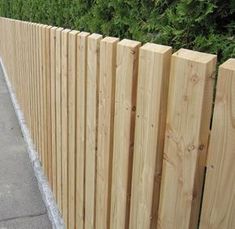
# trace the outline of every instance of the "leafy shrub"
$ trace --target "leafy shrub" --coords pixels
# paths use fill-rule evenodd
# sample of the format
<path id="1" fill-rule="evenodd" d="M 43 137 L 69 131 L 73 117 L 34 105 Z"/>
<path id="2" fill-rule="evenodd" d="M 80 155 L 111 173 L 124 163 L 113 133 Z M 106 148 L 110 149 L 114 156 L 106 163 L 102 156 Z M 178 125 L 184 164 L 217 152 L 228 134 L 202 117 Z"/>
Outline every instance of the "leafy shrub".
<path id="1" fill-rule="evenodd" d="M 235 0 L 221 1 L 223 0 L 109 0 L 11 0 L 0 0 L 0 15 L 3 16 L 23 20 L 36 22 L 75 29 L 82 31 L 101 33 L 105 35 L 116 36 L 123 38 L 128 38 L 145 42 L 154 42 L 173 46 L 176 49 L 183 47 L 217 54 L 220 62 L 231 57 L 235 57 Z"/>

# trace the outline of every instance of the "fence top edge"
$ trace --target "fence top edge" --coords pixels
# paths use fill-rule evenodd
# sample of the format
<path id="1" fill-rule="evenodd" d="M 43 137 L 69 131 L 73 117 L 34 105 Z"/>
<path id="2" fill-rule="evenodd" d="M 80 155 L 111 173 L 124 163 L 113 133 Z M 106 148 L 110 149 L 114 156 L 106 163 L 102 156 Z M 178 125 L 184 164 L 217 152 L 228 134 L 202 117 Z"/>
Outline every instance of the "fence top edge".
<path id="1" fill-rule="evenodd" d="M 231 58 L 229 59 L 222 64 L 221 63 L 220 68 L 227 69 L 228 70 L 235 71 L 235 58 Z"/>
<path id="2" fill-rule="evenodd" d="M 83 31 L 79 33 L 78 36 L 79 37 L 87 37 L 91 34 L 89 32 L 85 32 Z"/>
<path id="3" fill-rule="evenodd" d="M 69 33 L 69 35 L 76 35 L 80 33 L 80 31 L 76 30 L 71 30 Z"/>
<path id="4" fill-rule="evenodd" d="M 184 59 L 195 62 L 200 63 L 206 64 L 217 59 L 217 56 L 213 54 L 210 54 L 202 52 L 195 51 L 187 49 L 182 48 L 173 54 L 173 57 L 176 57 Z"/>
<path id="5" fill-rule="evenodd" d="M 102 39 L 103 36 L 101 34 L 93 33 L 89 36 L 89 39 L 99 40 Z"/>
<path id="6" fill-rule="evenodd" d="M 121 39 L 114 37 L 110 37 L 108 36 L 104 38 L 104 40 L 103 38 L 101 42 L 112 43 L 116 43 Z"/>
<path id="7" fill-rule="evenodd" d="M 145 44 L 140 48 L 143 50 L 154 52 L 158 53 L 163 54 L 173 49 L 172 48 L 171 46 L 162 45 L 153 43 L 147 43 Z"/>
<path id="8" fill-rule="evenodd" d="M 124 39 L 122 40 L 117 44 L 120 45 L 133 48 L 139 47 L 141 44 L 141 42 L 127 39 Z"/>

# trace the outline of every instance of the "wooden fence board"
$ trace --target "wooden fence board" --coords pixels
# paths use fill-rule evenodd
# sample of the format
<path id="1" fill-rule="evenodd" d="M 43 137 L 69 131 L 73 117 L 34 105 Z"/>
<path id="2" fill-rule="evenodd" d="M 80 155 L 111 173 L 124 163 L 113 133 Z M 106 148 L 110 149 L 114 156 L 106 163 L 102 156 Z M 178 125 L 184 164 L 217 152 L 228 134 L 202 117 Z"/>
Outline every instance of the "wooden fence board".
<path id="1" fill-rule="evenodd" d="M 76 72 L 77 72 L 76 76 L 77 80 L 76 97 L 76 225 L 82 228 L 84 227 L 85 209 L 85 140 L 86 118 L 86 87 L 87 65 L 87 39 L 90 33 L 80 32 L 77 37 L 77 66 Z"/>
<path id="2" fill-rule="evenodd" d="M 100 41 L 102 38 L 102 36 L 98 34 L 93 34 L 88 37 L 87 58 L 87 82 L 86 105 L 86 117 L 87 115 L 86 124 L 86 144 L 85 177 L 86 177 L 85 182 L 85 229 L 93 229 L 95 221 L 95 208 L 96 170 L 96 162 L 97 140 L 97 115 L 98 97 L 99 71 L 99 61 Z"/>
<path id="3" fill-rule="evenodd" d="M 57 153 L 56 151 L 57 157 L 57 203 L 60 210 L 62 210 L 62 154 L 61 143 L 62 139 L 61 120 L 61 64 L 61 33 L 63 29 L 59 27 L 56 31 L 56 147 Z"/>
<path id="4" fill-rule="evenodd" d="M 112 188 L 111 193 L 111 211 L 110 228 L 117 229 L 122 228 L 126 228 L 128 224 L 130 195 L 132 162 L 134 138 L 135 111 L 136 101 L 137 72 L 138 68 L 138 53 L 140 42 L 132 41 L 125 39 L 118 43 L 117 50 L 116 82 L 115 95 L 115 106 L 114 129 L 113 152 Z"/>
<path id="5" fill-rule="evenodd" d="M 62 136 L 62 140 L 61 144 L 62 148 L 62 212 L 66 227 L 68 227 L 68 57 L 68 34 L 71 30 L 66 29 L 62 31 L 61 36 L 61 65 L 62 63 L 61 70 L 61 114 Z"/>
<path id="6" fill-rule="evenodd" d="M 51 78 L 51 127 L 52 133 L 51 138 L 52 136 L 51 143 L 52 165 L 52 188 L 55 198 L 57 197 L 57 174 L 56 170 L 57 164 L 57 158 L 56 139 L 56 31 L 57 27 L 52 27 L 50 31 L 50 60 L 51 66 L 50 70 L 51 70 L 50 74 Z"/>
<path id="7" fill-rule="evenodd" d="M 114 106 L 115 86 L 116 62 L 116 50 L 117 42 L 120 40 L 116 38 L 106 37 L 101 41 L 100 46 L 100 65 L 99 96 L 98 119 L 97 160 L 97 179 L 96 186 L 97 184 L 96 193 L 96 228 L 104 229 L 109 228 L 110 202 L 111 198 L 112 155 L 113 141 Z"/>
<path id="8" fill-rule="evenodd" d="M 77 37 L 78 31 L 71 31 L 68 35 L 68 91 L 68 166 L 69 164 L 68 171 L 68 214 L 69 218 L 68 220 L 68 224 L 71 229 L 75 228 L 75 164 L 76 158 L 75 151 L 76 135 L 75 137 L 76 131 L 75 133 L 76 125 L 76 70 L 76 49 Z"/>
<path id="9" fill-rule="evenodd" d="M 235 141 L 234 143 L 235 135 L 235 59 L 231 59 L 220 66 L 217 87 L 216 97 L 213 120 L 208 156 L 206 177 L 201 216 L 200 229 L 223 229 L 221 228 L 231 229 L 235 228 L 235 199 L 234 201 L 235 193 L 235 169 L 234 165 L 235 153 Z"/>
<path id="10" fill-rule="evenodd" d="M 216 58 L 214 55 L 207 54 L 181 49 L 172 56 L 168 103 L 166 132 L 163 165 L 161 188 L 158 225 L 160 228 L 175 229 L 181 229 L 196 228 L 197 224 L 203 180 L 208 139 L 212 100 L 213 87 L 212 82 L 212 77 L 215 72 Z"/>
<path id="11" fill-rule="evenodd" d="M 166 109 L 168 90 L 169 69 L 172 49 L 170 47 L 148 43 L 140 48 L 138 81 L 136 121 L 133 167 L 131 203 L 130 222 L 130 228 L 140 229 L 145 228 L 156 228 L 158 203 L 160 192 L 160 182 L 162 163 L 164 141 L 166 118 Z"/>
<path id="12" fill-rule="evenodd" d="M 46 73 L 45 78 L 46 88 L 46 92 L 45 96 L 46 100 L 45 102 L 46 112 L 45 117 L 46 115 L 46 122 L 47 142 L 46 149 L 47 159 L 47 168 L 48 180 L 51 187 L 52 187 L 52 151 L 51 147 L 52 141 L 52 134 L 51 129 L 52 131 L 51 120 L 52 122 L 51 117 L 51 61 L 50 54 L 51 56 L 50 49 L 50 29 L 53 27 L 51 26 L 47 26 L 45 29 L 45 59 L 46 57 L 45 67 L 46 71 L 44 72 Z"/>

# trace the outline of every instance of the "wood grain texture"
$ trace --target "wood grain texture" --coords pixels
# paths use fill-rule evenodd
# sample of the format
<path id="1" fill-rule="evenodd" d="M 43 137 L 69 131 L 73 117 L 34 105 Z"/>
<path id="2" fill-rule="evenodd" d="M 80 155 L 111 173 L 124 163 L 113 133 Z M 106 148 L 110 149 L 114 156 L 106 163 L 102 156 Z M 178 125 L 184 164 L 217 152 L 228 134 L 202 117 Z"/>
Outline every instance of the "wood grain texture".
<path id="1" fill-rule="evenodd" d="M 45 117 L 46 115 L 46 124 L 47 140 L 46 150 L 47 158 L 47 168 L 48 180 L 51 187 L 52 187 L 52 158 L 51 143 L 52 139 L 51 124 L 51 74 L 50 76 L 51 70 L 51 61 L 50 54 L 51 56 L 50 49 L 50 29 L 53 27 L 51 26 L 47 26 L 45 29 L 45 59 L 46 57 L 45 66 L 45 87 L 46 85 L 45 91 L 46 89 L 45 96 L 46 100 L 45 102 L 46 112 Z"/>
<path id="2" fill-rule="evenodd" d="M 61 33 L 61 65 L 62 63 L 61 70 L 61 114 L 62 136 L 62 140 L 61 144 L 62 152 L 62 208 L 63 218 L 65 222 L 66 227 L 68 227 L 68 33 L 71 31 L 68 29 L 64 29 Z"/>
<path id="3" fill-rule="evenodd" d="M 140 45 L 140 42 L 133 41 L 125 39 L 118 43 L 117 50 L 116 82 L 115 93 L 115 105 L 114 128 L 113 153 L 112 187 L 111 194 L 111 211 L 110 228 L 116 229 L 123 228 L 127 228 L 129 223 L 129 210 L 130 196 L 131 180 L 132 164 L 134 140 L 135 113 L 136 105 L 136 92 L 137 82 L 138 60 L 138 53 Z"/>
<path id="4" fill-rule="evenodd" d="M 62 208 L 62 150 L 61 145 L 62 139 L 61 118 L 61 64 L 61 33 L 63 29 L 59 27 L 56 31 L 56 145 L 57 173 L 57 203 L 60 210 L 61 212 Z"/>
<path id="5" fill-rule="evenodd" d="M 102 38 L 102 36 L 98 34 L 93 34 L 88 37 L 87 63 L 87 77 L 86 110 L 86 142 L 85 179 L 85 229 L 93 229 L 95 226 L 95 208 L 96 176 L 96 163 L 97 141 L 97 121 L 98 114 L 97 110 L 98 102 L 98 96 L 99 74 L 99 63 L 100 41 Z"/>
<path id="6" fill-rule="evenodd" d="M 75 137 L 76 131 L 75 133 L 76 127 L 76 73 L 76 69 L 77 65 L 76 58 L 77 37 L 78 31 L 71 31 L 68 35 L 68 78 L 67 76 L 68 82 L 68 224 L 68 228 L 75 229 L 75 164 L 76 160 L 75 149 L 76 135 Z"/>
<path id="7" fill-rule="evenodd" d="M 235 59 L 230 59 L 220 66 L 217 86 L 216 97 L 213 120 L 208 156 L 207 166 L 207 170 L 203 200 L 200 225 L 200 229 L 231 229 L 235 228 L 235 169 L 234 165 L 235 157 L 235 82 Z"/>
<path id="8" fill-rule="evenodd" d="M 77 80 L 76 95 L 76 224 L 80 228 L 84 228 L 85 208 L 85 141 L 86 119 L 86 88 L 87 66 L 87 39 L 90 33 L 82 32 L 77 35 L 77 67 L 76 72 L 77 72 L 76 76 Z"/>
<path id="9" fill-rule="evenodd" d="M 50 66 L 51 86 L 51 97 L 50 95 L 51 101 L 51 141 L 52 167 L 52 187 L 53 193 L 56 199 L 57 193 L 57 171 L 56 167 L 57 161 L 56 137 L 56 31 L 57 27 L 52 27 L 50 31 L 50 60 L 51 66 Z"/>
<path id="10" fill-rule="evenodd" d="M 96 228 L 105 229 L 109 228 L 110 207 L 111 193 L 112 163 L 113 141 L 113 135 L 115 95 L 115 86 L 116 64 L 116 49 L 117 43 L 119 39 L 110 37 L 106 37 L 101 41 L 100 46 L 100 65 L 99 96 L 98 119 L 98 126 L 97 161 L 96 202 Z"/>
<path id="11" fill-rule="evenodd" d="M 140 229 L 145 228 L 156 228 L 157 217 L 157 213 L 160 191 L 160 179 L 161 175 L 163 151 L 166 120 L 166 109 L 167 101 L 171 54 L 172 50 L 170 47 L 148 43 L 140 48 L 138 77 L 137 100 L 136 122 L 135 133 L 133 168 L 131 202 L 130 223 L 130 228 Z"/>
<path id="12" fill-rule="evenodd" d="M 165 141 L 160 199 L 158 228 L 169 229 L 180 229 L 197 228 L 197 224 L 199 211 L 205 164 L 209 132 L 209 127 L 211 114 L 212 96 L 213 89 L 212 78 L 215 72 L 216 60 L 216 56 L 183 49 L 181 49 L 172 56 L 167 115 L 167 121 Z"/>

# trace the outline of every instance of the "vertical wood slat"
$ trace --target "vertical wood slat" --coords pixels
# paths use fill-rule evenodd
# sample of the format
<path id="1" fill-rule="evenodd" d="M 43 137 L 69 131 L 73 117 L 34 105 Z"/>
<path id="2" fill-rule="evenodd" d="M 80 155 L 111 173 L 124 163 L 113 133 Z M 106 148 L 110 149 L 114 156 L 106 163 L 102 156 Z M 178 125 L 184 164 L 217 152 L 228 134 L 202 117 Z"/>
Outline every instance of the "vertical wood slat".
<path id="1" fill-rule="evenodd" d="M 35 86 L 36 104 L 36 121 L 37 119 L 36 125 L 37 135 L 36 148 L 40 158 L 40 124 L 39 126 L 40 122 L 39 103 L 39 38 L 38 34 L 39 28 L 37 23 L 35 26 L 35 59 L 36 63 L 35 82 Z"/>
<path id="2" fill-rule="evenodd" d="M 51 134 L 52 132 L 51 139 L 51 144 L 52 164 L 52 188 L 55 198 L 57 198 L 57 159 L 56 140 L 56 133 L 57 135 L 56 126 L 56 31 L 57 27 L 52 27 L 50 31 L 50 60 L 51 66 L 50 70 L 51 70 L 50 74 L 51 78 L 51 124 Z"/>
<path id="3" fill-rule="evenodd" d="M 61 33 L 63 29 L 59 27 L 56 31 L 56 83 L 56 133 L 56 150 L 57 158 L 56 156 L 57 162 L 57 203 L 60 210 L 61 212 L 62 210 L 62 154 L 61 143 L 62 139 L 61 120 L 61 64 Z"/>
<path id="4" fill-rule="evenodd" d="M 70 31 L 70 30 L 66 29 L 62 31 L 61 36 L 61 62 L 62 66 L 61 71 L 61 114 L 62 136 L 62 140 L 61 144 L 62 148 L 62 212 L 66 227 L 68 227 L 68 35 Z"/>
<path id="5" fill-rule="evenodd" d="M 114 108 L 115 85 L 116 63 L 116 52 L 117 42 L 120 40 L 117 38 L 107 37 L 101 40 L 100 47 L 100 65 L 99 96 L 98 119 L 97 157 L 97 179 L 96 186 L 97 184 L 96 195 L 96 229 L 101 228 L 102 229 L 109 228 L 109 221 L 111 193 L 112 157 L 113 139 L 113 130 Z"/>
<path id="6" fill-rule="evenodd" d="M 183 49 L 181 49 L 172 56 L 168 103 L 166 131 L 163 164 L 158 225 L 160 228 L 175 229 L 181 229 L 196 228 L 197 224 L 204 173 L 210 121 L 213 89 L 212 77 L 215 72 L 216 60 L 216 56 Z"/>
<path id="7" fill-rule="evenodd" d="M 45 98 L 46 98 L 45 104 L 46 108 L 46 124 L 47 140 L 47 144 L 46 148 L 47 152 L 47 168 L 48 180 L 51 187 L 52 187 L 52 151 L 51 147 L 52 141 L 52 134 L 51 129 L 52 131 L 51 120 L 52 122 L 51 117 L 51 61 L 50 54 L 51 56 L 50 47 L 50 31 L 52 27 L 53 26 L 47 26 L 45 29 L 45 53 L 46 63 L 45 61 L 46 67 L 45 65 L 46 71 L 46 80 L 45 78 L 46 84 L 46 94 Z"/>
<path id="8" fill-rule="evenodd" d="M 234 199 L 235 193 L 235 169 L 234 165 L 235 153 L 235 145 L 234 141 L 235 137 L 235 59 L 230 59 L 220 66 L 217 87 L 216 97 L 212 127 L 211 135 L 208 154 L 206 179 L 203 199 L 200 225 L 200 229 L 208 229 L 221 228 L 231 229 L 235 228 L 235 220 L 234 216 L 235 212 L 235 203 Z"/>
<path id="9" fill-rule="evenodd" d="M 100 41 L 102 38 L 102 36 L 98 34 L 93 34 L 88 37 L 87 56 L 87 78 L 86 109 L 86 149 L 85 172 L 85 229 L 90 229 L 94 228 L 95 218 L 95 209 L 96 169 L 96 162 L 97 140 L 97 108 L 98 104 L 97 97 L 98 93 L 99 75 L 99 61 Z"/>
<path id="10" fill-rule="evenodd" d="M 113 149 L 113 169 L 112 178 L 111 201 L 111 209 L 110 228 L 117 229 L 122 228 L 126 228 L 129 222 L 129 210 L 130 192 L 132 161 L 134 138 L 134 130 L 136 98 L 137 75 L 138 65 L 138 51 L 140 46 L 140 42 L 123 39 L 117 46 L 117 58 L 116 77 L 115 100 L 114 132 Z"/>
<path id="11" fill-rule="evenodd" d="M 77 79 L 76 98 L 76 225 L 82 228 L 84 227 L 84 222 L 85 214 L 84 216 L 85 202 L 85 141 L 86 117 L 86 87 L 87 65 L 87 39 L 90 33 L 82 32 L 77 35 L 77 64 L 76 75 Z"/>
<path id="12" fill-rule="evenodd" d="M 45 150 L 44 141 L 43 128 L 44 124 L 43 109 L 43 25 L 39 25 L 39 66 L 40 64 L 39 71 L 39 103 L 40 111 L 39 109 L 40 127 L 40 152 L 42 165 L 44 172 L 45 170 L 45 165 L 44 160 L 45 162 L 44 153 L 44 148 Z"/>
<path id="13" fill-rule="evenodd" d="M 136 120 L 133 167 L 132 186 L 130 221 L 130 228 L 156 228 L 157 213 L 160 191 L 160 182 L 162 163 L 164 141 L 166 118 L 166 108 L 168 91 L 169 71 L 170 61 L 172 49 L 168 46 L 164 46 L 147 43 L 140 48 L 138 83 Z"/>
<path id="14" fill-rule="evenodd" d="M 68 224 L 71 229 L 75 228 L 75 165 L 76 157 L 75 153 L 76 141 L 76 131 L 75 133 L 76 127 L 76 66 L 76 49 L 77 37 L 78 31 L 71 31 L 68 35 L 68 166 L 68 220 Z"/>

